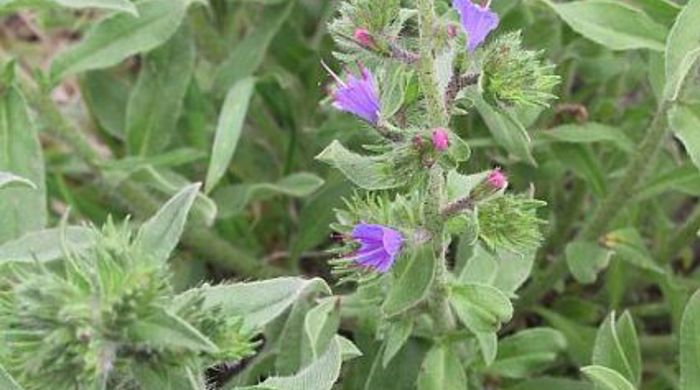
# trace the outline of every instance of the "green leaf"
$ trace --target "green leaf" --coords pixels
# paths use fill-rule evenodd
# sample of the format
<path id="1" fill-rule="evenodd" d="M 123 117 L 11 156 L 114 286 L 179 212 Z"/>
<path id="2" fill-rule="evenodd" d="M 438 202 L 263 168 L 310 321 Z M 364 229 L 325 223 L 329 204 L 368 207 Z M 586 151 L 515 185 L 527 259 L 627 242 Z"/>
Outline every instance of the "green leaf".
<path id="1" fill-rule="evenodd" d="M 530 138 L 525 128 L 517 120 L 507 113 L 490 105 L 481 97 L 477 97 L 474 101 L 476 108 L 483 119 L 496 142 L 514 156 L 532 165 L 537 165 L 531 153 L 531 145 Z"/>
<path id="2" fill-rule="evenodd" d="M 282 277 L 258 282 L 225 284 L 214 286 L 205 286 L 190 290 L 182 294 L 176 298 L 176 304 L 186 303 L 190 294 L 202 294 L 205 298 L 204 307 L 220 307 L 222 314 L 229 316 L 239 316 L 243 318 L 247 328 L 258 330 L 277 317 L 301 297 L 308 293 L 318 292 L 330 294 L 330 287 L 320 278 L 306 279 L 295 277 Z"/>
<path id="3" fill-rule="evenodd" d="M 683 313 L 680 328 L 680 390 L 692 390 L 700 388 L 700 359 L 697 358 L 700 356 L 700 291 L 696 291 L 689 300 Z"/>
<path id="4" fill-rule="evenodd" d="M 382 306 L 382 311 L 388 316 L 394 316 L 415 306 L 425 299 L 428 294 L 434 278 L 437 258 L 436 260 L 433 249 L 430 244 L 425 244 L 413 250 L 410 259 L 403 258 L 396 261 L 409 261 L 400 274 L 392 274 L 393 278 L 389 292 L 385 301 Z"/>
<path id="5" fill-rule="evenodd" d="M 497 250 L 493 252 L 486 250 L 480 243 L 475 246 L 472 256 L 467 261 L 458 278 L 458 283 L 473 283 L 490 285 L 497 288 L 508 296 L 514 296 L 517 289 L 526 281 L 530 274 L 534 261 L 534 253 L 523 255 L 505 250 Z"/>
<path id="6" fill-rule="evenodd" d="M 682 142 L 685 149 L 693 163 L 700 169 L 700 116 L 697 111 L 687 106 L 679 105 L 675 105 L 668 111 L 669 123 L 677 138 Z"/>
<path id="7" fill-rule="evenodd" d="M 547 4 L 575 31 L 587 38 L 599 44 L 615 50 L 649 49 L 663 52 L 667 31 L 663 25 L 657 23 L 642 11 L 619 1 L 605 0 L 591 0 L 562 3 L 555 3 L 548 0 L 542 0 Z"/>
<path id="8" fill-rule="evenodd" d="M 482 358 L 486 367 L 491 366 L 495 360 L 498 353 L 498 335 L 494 332 L 476 332 L 475 336 L 480 349 Z"/>
<path id="9" fill-rule="evenodd" d="M 412 72 L 407 70 L 403 64 L 395 63 L 389 63 L 386 73 L 381 81 L 382 88 L 381 93 L 382 110 L 381 117 L 389 119 L 400 109 L 404 102 L 405 95 L 413 74 Z"/>
<path id="10" fill-rule="evenodd" d="M 353 359 L 357 357 L 361 357 L 363 354 L 361 350 L 349 339 L 343 336 L 339 335 L 335 337 L 339 344 L 341 350 L 341 354 L 343 362 Z"/>
<path id="11" fill-rule="evenodd" d="M 332 341 L 340 323 L 340 297 L 329 297 L 324 299 L 321 303 L 309 311 L 306 315 L 304 328 L 306 337 L 308 338 L 311 349 L 311 361 L 317 360 L 328 347 L 330 342 Z"/>
<path id="12" fill-rule="evenodd" d="M 294 373 L 304 366 L 305 351 L 311 348 L 307 345 L 309 341 L 304 337 L 306 316 L 311 306 L 307 299 L 299 299 L 293 305 L 278 339 L 278 352 L 275 361 L 275 370 L 278 375 L 289 375 Z"/>
<path id="13" fill-rule="evenodd" d="M 4 390 L 24 390 L 5 370 L 1 364 L 0 367 L 0 387 Z"/>
<path id="14" fill-rule="evenodd" d="M 240 80 L 236 82 L 227 94 L 220 113 L 210 161 L 205 183 L 205 192 L 210 192 L 216 185 L 220 179 L 224 176 L 236 149 L 241 134 L 251 98 L 254 91 L 256 82 L 255 78 L 249 77 Z"/>
<path id="15" fill-rule="evenodd" d="M 537 133 L 540 138 L 561 142 L 572 143 L 589 143 L 608 142 L 614 145 L 621 150 L 627 153 L 632 153 L 635 149 L 635 144 L 623 133 L 621 129 L 594 122 L 587 122 L 583 124 L 571 124 L 563 125 Z"/>
<path id="16" fill-rule="evenodd" d="M 262 20 L 254 26 L 253 31 L 237 44 L 228 57 L 216 70 L 214 85 L 215 90 L 223 94 L 233 85 L 246 78 L 253 75 L 261 64 L 273 39 L 290 13 L 296 1 L 287 1 L 286 4 L 282 4 L 265 8 Z"/>
<path id="17" fill-rule="evenodd" d="M 462 390 L 466 389 L 467 378 L 458 355 L 450 345 L 438 344 L 429 350 L 421 367 L 417 382 L 417 390 Z"/>
<path id="18" fill-rule="evenodd" d="M 0 94 L 0 171 L 23 178 L 35 184 L 36 188 L 28 186 L 14 186 L 10 188 L 4 187 L 0 193 L 0 243 L 17 238 L 28 232 L 42 229 L 47 224 L 47 206 L 45 182 L 45 172 L 43 155 L 36 128 L 30 118 L 26 102 L 16 87 L 12 86 L 5 86 Z"/>
<path id="19" fill-rule="evenodd" d="M 155 348 L 184 348 L 196 351 L 200 351 L 214 353 L 218 351 L 218 347 L 210 340 L 191 325 L 178 316 L 165 310 L 161 310 L 144 319 L 139 319 L 126 330 L 132 340 L 144 343 Z"/>
<path id="20" fill-rule="evenodd" d="M 489 371 L 501 376 L 511 378 L 522 378 L 544 370 L 551 363 L 555 361 L 559 353 L 565 350 L 567 344 L 566 339 L 562 333 L 554 329 L 541 327 L 526 329 L 505 338 L 499 342 L 498 355 L 495 362 L 489 367 Z"/>
<path id="21" fill-rule="evenodd" d="M 593 352 L 592 363 L 596 365 L 606 367 L 614 370 L 622 374 L 629 382 L 638 386 L 641 381 L 642 366 L 641 365 L 641 355 L 639 343 L 633 321 L 629 312 L 625 312 L 616 323 L 615 318 L 615 314 L 613 311 L 601 325 L 598 331 Z"/>
<path id="22" fill-rule="evenodd" d="M 390 323 L 384 342 L 382 365 L 385 369 L 393 358 L 408 340 L 413 330 L 413 319 L 406 317 Z"/>
<path id="23" fill-rule="evenodd" d="M 128 57 L 140 53 L 147 52 L 164 43 L 175 33 L 184 17 L 188 2 L 184 0 L 146 0 L 136 4 L 139 17 L 124 13 L 113 14 L 95 25 L 79 43 L 60 53 L 54 60 L 51 67 L 51 73 L 52 79 L 57 81 L 66 76 L 90 70 L 109 67 L 117 64 Z"/>
<path id="24" fill-rule="evenodd" d="M 61 6 L 80 9 L 83 8 L 94 8 L 125 12 L 135 16 L 138 16 L 138 11 L 135 5 L 130 0 L 49 0 Z"/>
<path id="25" fill-rule="evenodd" d="M 451 288 L 450 302 L 458 318 L 465 324 L 468 329 L 474 333 L 487 332 L 495 332 L 500 328 L 501 324 L 510 320 L 513 313 L 513 308 L 509 299 L 499 290 L 487 285 L 470 283 L 456 285 Z"/>
<path id="26" fill-rule="evenodd" d="M 143 61 L 137 82 L 130 96 L 126 112 L 126 138 L 128 151 L 132 155 L 149 156 L 162 151 L 167 147 L 176 131 L 184 97 L 194 68 L 195 58 L 195 52 L 194 43 L 187 28 L 184 26 L 164 44 L 146 55 Z"/>
<path id="27" fill-rule="evenodd" d="M 11 173 L 5 172 L 0 171 L 0 190 L 6 187 L 10 188 L 15 187 L 20 187 L 29 188 L 34 190 L 38 189 L 36 185 L 30 180 L 24 178 L 20 176 L 15 175 Z"/>
<path id="28" fill-rule="evenodd" d="M 143 224 L 139 230 L 135 240 L 135 245 L 139 245 L 145 254 L 150 254 L 155 262 L 166 262 L 177 245 L 186 223 L 189 212 L 199 191 L 200 184 L 193 184 L 184 188 L 174 196 L 150 219 Z"/>
<path id="29" fill-rule="evenodd" d="M 295 375 L 284 377 L 270 377 L 260 384 L 260 385 L 248 388 L 239 388 L 239 390 L 261 390 L 265 389 L 276 390 L 330 390 L 340 375 L 340 371 L 342 360 L 340 342 L 337 337 L 331 343 L 323 355 L 308 366 Z"/>
<path id="30" fill-rule="evenodd" d="M 612 249 L 619 258 L 637 267 L 662 274 L 666 271 L 656 263 L 651 254 L 647 248 L 639 232 L 634 228 L 624 228 L 608 233 L 605 237 L 605 242 L 606 246 Z"/>
<path id="31" fill-rule="evenodd" d="M 634 386 L 619 373 L 606 367 L 593 365 L 591 366 L 582 367 L 581 370 L 592 382 L 596 384 L 596 388 L 600 390 L 636 390 Z"/>
<path id="32" fill-rule="evenodd" d="M 697 22 L 700 17 L 700 0 L 689 0 L 683 8 L 677 18 L 669 34 L 666 46 L 665 57 L 665 64 L 666 84 L 664 90 L 664 98 L 668 100 L 675 100 L 677 97 L 687 76 L 700 55 L 700 24 Z"/>
<path id="33" fill-rule="evenodd" d="M 385 156 L 375 156 L 369 157 L 360 155 L 347 150 L 339 141 L 335 140 L 315 158 L 334 167 L 342 172 L 348 179 L 361 188 L 369 190 L 378 190 L 395 188 L 404 185 L 408 179 L 405 175 L 399 174 L 389 159 Z"/>
<path id="34" fill-rule="evenodd" d="M 17 262 L 32 263 L 36 261 L 43 262 L 47 262 L 64 257 L 63 248 L 64 244 L 69 251 L 78 252 L 93 246 L 95 242 L 96 234 L 94 230 L 88 228 L 76 226 L 69 226 L 62 233 L 60 228 L 56 228 L 27 233 L 19 238 L 0 245 L 0 264 L 6 262 Z"/>
<path id="35" fill-rule="evenodd" d="M 307 197 L 319 189 L 324 183 L 323 179 L 312 173 L 300 172 L 285 177 L 274 183 L 268 183 L 238 184 L 225 187 L 219 189 L 213 193 L 213 197 L 219 208 L 218 218 L 224 219 L 229 218 L 242 213 L 251 202 L 267 200 L 279 194 L 297 198 Z"/>
<path id="36" fill-rule="evenodd" d="M 115 73 L 107 70 L 88 71 L 80 76 L 80 81 L 81 93 L 91 113 L 100 126 L 110 135 L 121 140 L 125 140 L 125 125 L 127 105 L 129 100 L 130 88 L 128 84 Z"/>
<path id="37" fill-rule="evenodd" d="M 588 284 L 595 282 L 598 273 L 607 267 L 612 253 L 594 242 L 580 241 L 574 241 L 566 245 L 565 253 L 567 264 L 571 273 L 578 282 Z"/>

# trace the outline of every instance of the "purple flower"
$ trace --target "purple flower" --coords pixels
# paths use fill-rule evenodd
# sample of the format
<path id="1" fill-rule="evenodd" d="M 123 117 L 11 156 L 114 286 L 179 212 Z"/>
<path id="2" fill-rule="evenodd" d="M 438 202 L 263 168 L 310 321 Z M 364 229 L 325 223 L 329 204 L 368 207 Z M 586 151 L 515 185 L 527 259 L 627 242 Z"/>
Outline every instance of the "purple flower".
<path id="1" fill-rule="evenodd" d="M 354 255 L 352 259 L 359 265 L 370 268 L 378 272 L 383 273 L 388 271 L 392 265 L 403 244 L 403 237 L 398 231 L 382 225 L 360 223 L 355 226 L 351 234 L 352 239 L 360 244 L 360 248 Z"/>
<path id="2" fill-rule="evenodd" d="M 467 48 L 469 52 L 473 52 L 486 38 L 490 32 L 498 26 L 499 18 L 497 14 L 488 9 L 488 5 L 482 6 L 474 3 L 470 0 L 453 0 L 453 6 L 460 14 L 462 26 L 468 36 L 468 41 Z"/>
<path id="3" fill-rule="evenodd" d="M 351 113 L 365 120 L 373 125 L 377 125 L 381 109 L 380 104 L 378 91 L 374 77 L 367 68 L 360 66 L 361 74 L 359 78 L 352 74 L 348 75 L 347 80 L 344 81 L 327 67 L 326 68 L 336 81 L 336 85 L 332 95 L 334 101 L 333 106 L 339 110 Z"/>

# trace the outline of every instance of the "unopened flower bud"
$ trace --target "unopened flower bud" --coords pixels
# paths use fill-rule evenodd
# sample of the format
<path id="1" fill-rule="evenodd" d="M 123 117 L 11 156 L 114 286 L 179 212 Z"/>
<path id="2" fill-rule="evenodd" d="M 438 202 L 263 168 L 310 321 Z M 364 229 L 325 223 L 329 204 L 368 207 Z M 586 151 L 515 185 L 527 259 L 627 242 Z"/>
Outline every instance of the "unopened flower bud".
<path id="1" fill-rule="evenodd" d="M 356 41 L 362 46 L 366 48 L 370 49 L 375 47 L 375 43 L 374 39 L 369 31 L 363 28 L 357 28 L 354 33 L 354 37 Z"/>
<path id="2" fill-rule="evenodd" d="M 490 172 L 486 180 L 487 183 L 495 190 L 499 191 L 506 188 L 508 184 L 506 176 L 498 167 Z"/>
<path id="3" fill-rule="evenodd" d="M 432 142 L 435 149 L 440 152 L 443 152 L 447 150 L 449 146 L 449 140 L 448 131 L 443 128 L 437 128 L 432 131 Z"/>

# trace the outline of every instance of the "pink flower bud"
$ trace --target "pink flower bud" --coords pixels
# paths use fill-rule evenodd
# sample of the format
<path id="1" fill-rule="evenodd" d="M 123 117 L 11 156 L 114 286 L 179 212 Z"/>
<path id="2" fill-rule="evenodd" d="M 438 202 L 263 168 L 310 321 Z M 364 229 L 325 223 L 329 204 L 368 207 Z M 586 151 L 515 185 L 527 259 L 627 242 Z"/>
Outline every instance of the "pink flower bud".
<path id="1" fill-rule="evenodd" d="M 433 145 L 437 151 L 443 152 L 447 150 L 449 146 L 449 140 L 448 131 L 443 128 L 435 128 L 432 133 L 432 141 Z"/>
<path id="2" fill-rule="evenodd" d="M 357 42 L 361 45 L 366 48 L 372 48 L 375 44 L 374 39 L 369 31 L 363 28 L 357 28 L 354 33 L 354 37 Z"/>
<path id="3" fill-rule="evenodd" d="M 490 172 L 487 178 L 487 183 L 493 188 L 497 190 L 501 190 L 507 187 L 508 183 L 506 175 L 502 173 L 500 169 L 496 168 Z"/>

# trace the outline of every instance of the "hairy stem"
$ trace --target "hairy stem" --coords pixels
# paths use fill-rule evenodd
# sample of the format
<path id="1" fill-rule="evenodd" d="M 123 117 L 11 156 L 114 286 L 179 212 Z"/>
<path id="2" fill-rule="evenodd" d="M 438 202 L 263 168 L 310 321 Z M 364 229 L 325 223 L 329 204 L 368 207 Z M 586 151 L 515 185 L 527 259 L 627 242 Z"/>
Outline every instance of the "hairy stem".
<path id="1" fill-rule="evenodd" d="M 282 274 L 281 270 L 259 262 L 256 258 L 236 248 L 210 230 L 200 221 L 193 221 L 184 232 L 182 239 L 183 244 L 196 252 L 206 260 L 218 264 L 243 276 L 268 277 Z M 101 188 L 107 195 L 111 195 L 113 188 L 98 168 L 107 161 L 95 150 L 83 133 L 72 125 L 63 115 L 51 98 L 37 87 L 31 85 L 26 77 L 22 82 L 22 88 L 30 102 L 47 121 L 50 125 L 49 130 L 73 148 L 79 157 L 94 169 L 107 184 Z M 145 189 L 136 183 L 127 180 L 118 185 L 116 189 L 118 196 L 133 213 L 141 218 L 147 218 L 159 208 L 160 202 Z"/>
<path id="2" fill-rule="evenodd" d="M 419 82 L 425 98 L 431 127 L 447 127 L 449 119 L 444 99 L 439 93 L 434 63 L 435 62 L 433 50 L 434 45 L 435 15 L 433 0 L 418 0 L 417 5 L 419 18 L 420 38 L 419 36 L 420 57 L 418 65 Z"/>
<path id="3" fill-rule="evenodd" d="M 645 178 L 652 166 L 668 133 L 666 119 L 666 114 L 669 107 L 669 102 L 662 102 L 659 107 L 642 141 L 639 145 L 635 154 L 629 163 L 622 178 L 617 183 L 613 189 L 600 203 L 593 215 L 579 233 L 576 239 L 591 241 L 596 241 L 608 228 L 610 224 L 624 207 L 626 201 L 631 197 L 641 181 Z M 553 263 L 523 291 L 519 304 L 523 306 L 529 306 L 540 300 L 552 287 L 556 283 L 566 276 L 568 269 L 566 263 L 561 257 Z"/>
<path id="4" fill-rule="evenodd" d="M 431 234 L 435 255 L 436 267 L 435 276 L 431 290 L 428 307 L 436 332 L 441 336 L 455 329 L 456 322 L 449 306 L 448 297 L 448 273 L 445 252 L 448 245 L 444 233 L 444 221 L 441 214 L 444 192 L 444 172 L 439 166 L 435 165 L 430 170 L 430 174 L 426 208 L 428 228 Z M 434 72 L 434 55 L 432 51 L 435 14 L 433 0 L 417 0 L 419 18 L 420 40 L 420 58 L 418 62 L 419 72 L 419 82 L 425 98 L 430 127 L 446 127 L 449 121 L 444 99 L 439 93 L 436 78 Z"/>

